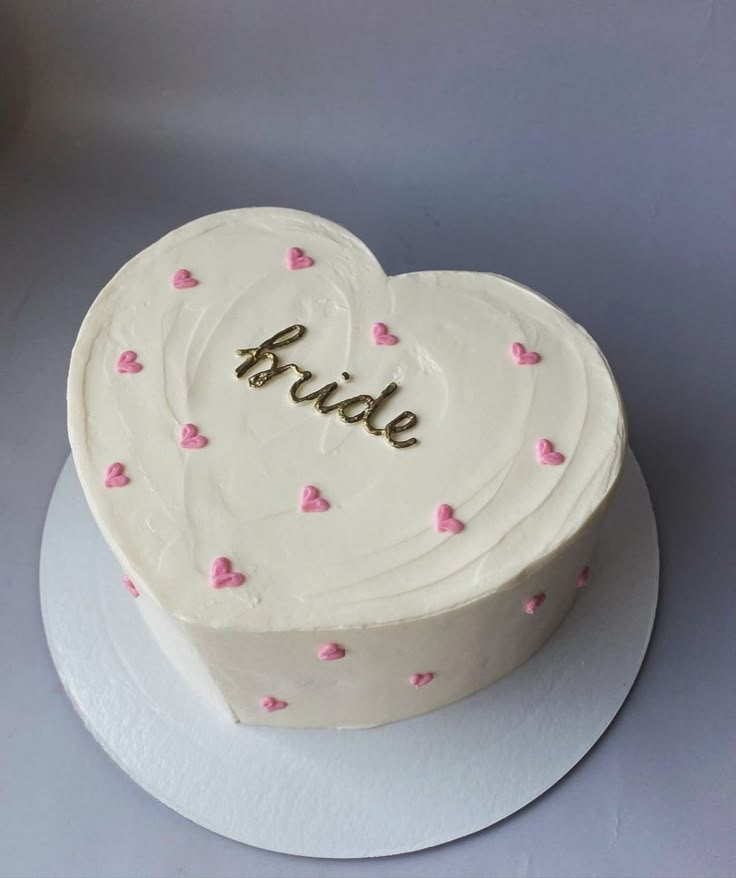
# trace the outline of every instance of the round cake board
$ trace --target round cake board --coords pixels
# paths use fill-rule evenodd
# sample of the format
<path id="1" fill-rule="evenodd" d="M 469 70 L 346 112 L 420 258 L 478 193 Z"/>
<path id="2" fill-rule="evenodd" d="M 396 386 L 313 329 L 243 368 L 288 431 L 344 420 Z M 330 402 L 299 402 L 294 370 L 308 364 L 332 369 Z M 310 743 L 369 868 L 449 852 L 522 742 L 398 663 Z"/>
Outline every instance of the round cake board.
<path id="1" fill-rule="evenodd" d="M 64 465 L 51 500 L 42 541 L 40 571 L 42 613 L 50 650 L 63 685 L 84 723 L 106 752 L 145 790 L 188 819 L 234 840 L 275 851 L 314 857 L 355 858 L 397 854 L 435 846 L 486 828 L 533 801 L 570 771 L 605 731 L 631 689 L 647 648 L 655 614 L 658 586 L 658 553 L 655 521 L 645 482 L 630 452 L 621 486 L 606 517 L 588 586 L 582 589 L 570 614 L 544 648 L 515 672 L 466 700 L 420 717 L 368 730 L 301 730 L 252 727 L 231 723 L 193 692 L 159 651 L 121 579 L 121 571 L 98 531 L 85 502 L 71 459 Z"/>

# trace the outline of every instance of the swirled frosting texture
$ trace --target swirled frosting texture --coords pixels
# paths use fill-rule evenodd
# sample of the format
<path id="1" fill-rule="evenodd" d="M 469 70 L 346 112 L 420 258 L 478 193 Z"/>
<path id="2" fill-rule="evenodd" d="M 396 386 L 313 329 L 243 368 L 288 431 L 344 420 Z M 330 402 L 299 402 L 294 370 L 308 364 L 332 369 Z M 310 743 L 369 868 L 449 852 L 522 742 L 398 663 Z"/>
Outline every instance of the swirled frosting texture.
<path id="1" fill-rule="evenodd" d="M 84 320 L 73 354 L 69 379 L 69 431 L 76 465 L 90 504 L 105 537 L 138 588 L 177 618 L 209 627 L 265 632 L 371 626 L 434 615 L 506 588 L 574 538 L 604 502 L 619 476 L 625 447 L 625 427 L 620 398 L 606 362 L 589 336 L 557 307 L 528 289 L 497 275 L 460 272 L 423 272 L 388 278 L 370 251 L 342 227 L 311 215 L 286 209 L 252 208 L 210 215 L 177 229 L 130 261 L 101 292 Z M 419 445 L 399 450 L 361 428 L 289 401 L 288 390 L 297 375 L 283 374 L 259 389 L 235 378 L 236 350 L 253 346 L 297 322 L 308 329 L 303 338 L 278 352 L 281 363 L 293 362 L 315 374 L 305 392 L 337 380 L 336 400 L 364 392 L 375 396 L 392 380 L 400 386 L 376 419 L 382 424 L 407 408 L 416 413 L 419 423 L 399 438 L 417 437 Z M 247 577 L 242 587 L 214 590 L 207 585 L 211 560 L 222 555 Z M 301 515 L 298 504 L 303 485 L 318 485 L 331 504 L 322 515 Z M 459 534 L 437 533 L 434 512 L 446 502 L 465 526 Z M 146 368 L 132 380 L 115 370 L 120 350 L 135 350 Z M 195 454 L 178 446 L 182 425 L 196 424 L 209 443 Z M 106 490 L 103 476 L 111 460 L 122 462 L 130 481 L 123 491 Z M 536 447 L 544 436 L 566 457 L 561 466 L 539 466 Z M 539 364 L 520 368 L 508 351 L 515 341 L 542 355 Z M 315 260 L 307 270 L 289 271 L 283 257 L 295 246 Z M 376 346 L 371 327 L 386 322 L 400 343 Z M 176 290 L 170 280 L 183 264 L 199 284 Z"/>

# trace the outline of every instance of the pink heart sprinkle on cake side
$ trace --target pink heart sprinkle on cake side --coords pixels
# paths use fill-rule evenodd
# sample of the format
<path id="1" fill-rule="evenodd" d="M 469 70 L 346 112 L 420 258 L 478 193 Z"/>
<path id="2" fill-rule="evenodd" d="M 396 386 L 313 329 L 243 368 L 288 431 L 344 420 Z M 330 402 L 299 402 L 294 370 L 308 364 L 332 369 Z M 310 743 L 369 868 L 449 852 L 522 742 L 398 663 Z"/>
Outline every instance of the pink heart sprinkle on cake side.
<path id="1" fill-rule="evenodd" d="M 434 678 L 434 673 L 430 672 L 426 672 L 424 673 L 418 673 L 412 674 L 409 678 L 409 683 L 416 688 L 421 688 L 431 683 Z"/>
<path id="2" fill-rule="evenodd" d="M 562 464 L 565 460 L 565 456 L 561 453 L 554 450 L 554 446 L 549 439 L 540 439 L 537 444 L 537 459 L 540 464 L 554 466 Z"/>
<path id="3" fill-rule="evenodd" d="M 344 647 L 337 643 L 332 642 L 323 645 L 319 648 L 317 654 L 319 659 L 323 661 L 332 661 L 344 658 L 346 651 Z"/>
<path id="4" fill-rule="evenodd" d="M 186 289 L 196 287 L 199 283 L 199 282 L 188 269 L 181 268 L 175 272 L 172 278 L 172 284 L 175 289 Z"/>
<path id="5" fill-rule="evenodd" d="M 140 593 L 135 585 L 130 579 L 130 578 L 124 575 L 122 578 L 123 584 L 127 591 L 135 598 L 139 597 Z"/>
<path id="6" fill-rule="evenodd" d="M 124 473 L 124 465 L 118 461 L 110 465 L 107 469 L 104 485 L 109 488 L 126 486 L 130 480 Z"/>
<path id="7" fill-rule="evenodd" d="M 546 593 L 540 592 L 527 599 L 524 603 L 524 612 L 530 615 L 534 614 L 539 609 L 546 599 Z"/>
<path id="8" fill-rule="evenodd" d="M 586 586 L 589 580 L 590 576 L 590 567 L 586 565 L 581 571 L 578 577 L 577 582 L 577 588 L 582 588 Z"/>
<path id="9" fill-rule="evenodd" d="M 184 424 L 181 429 L 180 439 L 179 443 L 182 448 L 187 449 L 198 449 L 202 448 L 208 444 L 208 439 L 199 433 L 198 428 L 192 424 Z"/>
<path id="10" fill-rule="evenodd" d="M 123 374 L 129 373 L 134 374 L 140 372 L 143 367 L 141 363 L 137 362 L 137 354 L 133 351 L 125 351 L 120 354 L 116 363 L 116 369 L 118 373 Z"/>
<path id="11" fill-rule="evenodd" d="M 387 345 L 391 346 L 396 344 L 399 342 L 399 338 L 395 335 L 389 332 L 387 325 L 381 322 L 373 323 L 372 330 L 372 335 L 375 345 Z"/>
<path id="12" fill-rule="evenodd" d="M 280 700 L 272 696 L 266 696 L 261 699 L 261 706 L 268 712 L 278 711 L 286 708 L 288 705 L 287 701 Z"/>
<path id="13" fill-rule="evenodd" d="M 437 508 L 435 518 L 435 524 L 437 532 L 448 532 L 452 534 L 456 534 L 460 532 L 464 529 L 464 525 L 461 521 L 454 517 L 454 512 L 453 507 L 448 504 L 440 504 Z"/>
<path id="14" fill-rule="evenodd" d="M 209 583 L 214 588 L 237 587 L 242 585 L 245 581 L 245 576 L 241 573 L 232 571 L 232 566 L 230 560 L 224 557 L 218 557 L 212 563 L 210 571 Z"/>
<path id="15" fill-rule="evenodd" d="M 519 342 L 514 342 L 511 346 L 510 350 L 513 358 L 518 365 L 532 365 L 538 363 L 541 359 L 540 353 L 533 351 L 527 351 L 524 345 Z"/>
<path id="16" fill-rule="evenodd" d="M 300 508 L 302 512 L 319 512 L 329 510 L 330 504 L 325 498 L 321 496 L 319 489 L 311 485 L 307 485 L 302 489 Z"/>
<path id="17" fill-rule="evenodd" d="M 314 265 L 314 260 L 309 256 L 305 254 L 304 250 L 298 247 L 292 247 L 287 250 L 286 259 L 287 267 L 291 270 L 296 270 L 308 268 Z"/>

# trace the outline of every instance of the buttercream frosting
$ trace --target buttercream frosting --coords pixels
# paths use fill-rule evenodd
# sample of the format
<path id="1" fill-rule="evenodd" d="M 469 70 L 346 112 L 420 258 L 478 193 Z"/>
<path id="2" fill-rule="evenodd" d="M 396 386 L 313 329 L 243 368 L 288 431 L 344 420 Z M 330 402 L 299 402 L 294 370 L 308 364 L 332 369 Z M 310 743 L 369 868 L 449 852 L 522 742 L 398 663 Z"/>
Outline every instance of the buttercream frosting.
<path id="1" fill-rule="evenodd" d="M 291 635 L 288 652 L 305 636 L 305 663 L 321 641 L 350 651 L 350 662 L 314 662 L 319 669 L 349 670 L 352 687 L 361 685 L 360 656 L 343 633 L 384 629 L 374 645 L 385 655 L 365 673 L 366 701 L 384 673 L 405 682 L 423 662 L 411 642 L 412 626 L 520 588 L 512 603 L 497 600 L 492 626 L 521 613 L 532 580 L 561 563 L 567 580 L 555 611 L 555 584 L 540 583 L 547 599 L 526 626 L 549 614 L 549 630 L 565 615 L 592 547 L 592 529 L 619 477 L 627 436 L 620 398 L 606 361 L 589 335 L 549 300 L 499 275 L 464 272 L 420 272 L 388 278 L 366 246 L 339 225 L 299 211 L 255 207 L 215 214 L 184 225 L 130 260 L 104 288 L 86 316 L 73 352 L 69 378 L 69 429 L 74 458 L 90 506 L 107 541 L 142 595 L 159 609 L 146 615 L 182 628 L 206 668 L 202 674 L 239 718 L 261 722 L 264 705 L 258 683 L 287 697 L 289 725 L 351 724 L 351 709 L 325 708 L 319 693 L 306 719 L 301 702 L 282 682 L 289 666 L 269 657 L 247 682 L 233 681 L 233 656 L 263 635 Z M 540 645 L 550 631 L 531 628 L 523 645 L 498 659 L 477 655 L 487 666 L 456 682 L 432 657 L 434 697 L 450 701 L 510 669 L 507 665 Z M 244 354 L 289 327 L 304 327 L 304 333 L 271 354 L 296 368 L 251 381 L 274 363 L 264 358 L 236 377 Z M 334 381 L 330 404 L 356 396 L 350 407 L 321 414 L 310 401 L 294 404 L 289 391 L 305 370 L 313 376 L 299 386 L 299 398 Z M 370 428 L 401 418 L 398 447 L 374 437 Z M 428 708 L 391 703 L 375 712 L 377 723 Z M 121 350 L 146 364 L 133 381 L 120 371 Z M 396 385 L 369 420 L 364 413 L 389 385 Z M 402 661 L 389 669 L 391 630 Z M 372 724 L 369 709 L 356 712 L 356 724 Z M 107 490 L 109 479 L 125 485 L 125 491 Z M 279 666 L 270 679 L 268 662 Z"/>

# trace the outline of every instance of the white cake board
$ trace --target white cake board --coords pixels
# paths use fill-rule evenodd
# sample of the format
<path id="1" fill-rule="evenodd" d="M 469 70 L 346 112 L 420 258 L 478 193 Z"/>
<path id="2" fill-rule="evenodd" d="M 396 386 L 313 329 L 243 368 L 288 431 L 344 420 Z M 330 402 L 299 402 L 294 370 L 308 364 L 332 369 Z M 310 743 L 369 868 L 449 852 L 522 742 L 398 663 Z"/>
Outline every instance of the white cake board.
<path id="1" fill-rule="evenodd" d="M 483 829 L 524 807 L 564 776 L 597 741 L 620 708 L 640 668 L 653 626 L 658 588 L 658 552 L 655 522 L 644 479 L 631 453 L 621 487 L 605 521 L 589 585 L 581 591 L 571 613 L 547 645 L 526 664 L 485 691 L 431 714 L 374 729 L 355 731 L 274 729 L 231 724 L 190 690 L 157 649 L 131 597 L 122 587 L 120 568 L 105 545 L 88 510 L 70 458 L 65 463 L 51 500 L 42 541 L 40 572 L 42 613 L 51 653 L 63 685 L 87 728 L 110 756 L 145 790 L 185 817 L 223 836 L 270 850 L 313 857 L 350 858 L 396 854 L 431 847 Z"/>

